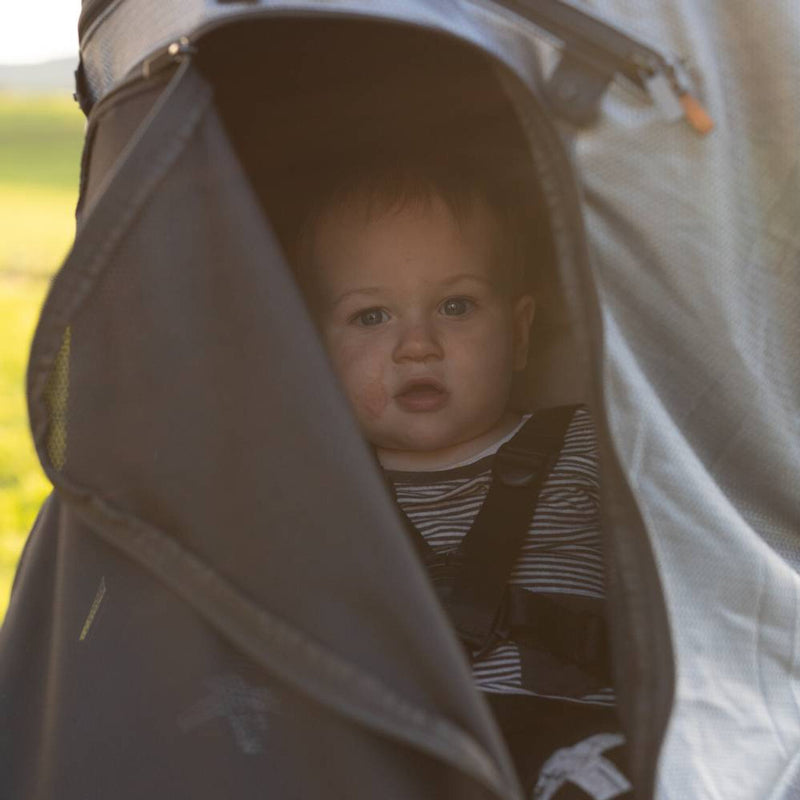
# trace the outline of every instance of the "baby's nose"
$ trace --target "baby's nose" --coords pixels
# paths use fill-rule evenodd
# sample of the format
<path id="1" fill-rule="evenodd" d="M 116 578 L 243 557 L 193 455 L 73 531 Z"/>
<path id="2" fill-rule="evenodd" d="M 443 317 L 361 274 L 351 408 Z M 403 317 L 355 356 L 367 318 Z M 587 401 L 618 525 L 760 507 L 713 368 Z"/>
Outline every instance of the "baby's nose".
<path id="1" fill-rule="evenodd" d="M 441 359 L 443 355 L 443 350 L 434 326 L 426 323 L 417 323 L 403 326 L 393 354 L 395 361 L 424 361 L 434 359 Z"/>

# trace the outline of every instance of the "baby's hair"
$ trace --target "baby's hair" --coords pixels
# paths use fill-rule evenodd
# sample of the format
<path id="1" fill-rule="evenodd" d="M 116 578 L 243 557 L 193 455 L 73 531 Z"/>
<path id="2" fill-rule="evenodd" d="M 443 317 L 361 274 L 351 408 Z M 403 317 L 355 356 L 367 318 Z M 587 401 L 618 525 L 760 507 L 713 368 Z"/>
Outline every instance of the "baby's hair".
<path id="1" fill-rule="evenodd" d="M 317 174 L 315 190 L 298 220 L 290 241 L 283 243 L 303 285 L 307 287 L 314 278 L 309 273 L 309 251 L 313 230 L 327 211 L 334 208 L 348 208 L 365 215 L 365 222 L 411 205 L 432 203 L 438 198 L 444 202 L 458 224 L 467 225 L 482 205 L 489 211 L 494 227 L 495 264 L 498 270 L 499 286 L 513 297 L 530 290 L 531 266 L 537 263 L 536 243 L 544 223 L 539 203 L 532 203 L 521 178 L 498 171 L 496 162 L 489 169 L 476 154 L 455 154 L 445 157 L 432 158 L 417 154 L 395 154 L 387 153 L 339 165 L 323 174 Z"/>

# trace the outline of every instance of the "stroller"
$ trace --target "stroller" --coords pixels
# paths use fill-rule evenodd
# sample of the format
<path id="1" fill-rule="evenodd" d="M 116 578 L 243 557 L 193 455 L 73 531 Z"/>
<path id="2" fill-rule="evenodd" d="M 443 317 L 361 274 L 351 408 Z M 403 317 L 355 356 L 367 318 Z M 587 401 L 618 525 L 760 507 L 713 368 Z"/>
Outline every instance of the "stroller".
<path id="1" fill-rule="evenodd" d="M 740 0 L 661 4 L 604 0 L 578 6 L 557 0 L 84 0 L 77 95 L 88 118 L 75 244 L 46 299 L 31 353 L 28 386 L 31 426 L 41 461 L 54 486 L 26 545 L 0 641 L 1 796 L 43 798 L 521 798 L 526 795 L 453 631 L 428 581 L 336 382 L 284 254 L 283 235 L 319 173 L 347 148 L 377 147 L 389 137 L 480 141 L 525 156 L 532 191 L 546 212 L 544 310 L 535 323 L 536 355 L 518 401 L 530 408 L 585 401 L 592 410 L 599 438 L 608 621 L 614 680 L 637 799 L 786 800 L 800 795 L 800 516 L 793 479 L 800 464 L 800 336 L 797 329 L 800 198 L 800 9 L 786 0 L 768 8 Z"/>

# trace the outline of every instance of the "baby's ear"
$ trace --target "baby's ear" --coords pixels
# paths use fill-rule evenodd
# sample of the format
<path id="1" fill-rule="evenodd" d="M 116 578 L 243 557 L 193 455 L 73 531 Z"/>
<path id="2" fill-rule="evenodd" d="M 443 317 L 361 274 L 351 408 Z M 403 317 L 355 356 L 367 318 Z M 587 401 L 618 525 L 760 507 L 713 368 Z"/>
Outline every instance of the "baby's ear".
<path id="1" fill-rule="evenodd" d="M 513 332 L 514 336 L 513 349 L 513 356 L 514 370 L 518 372 L 525 369 L 528 357 L 530 331 L 535 312 L 535 302 L 533 296 L 529 294 L 523 294 L 514 301 L 513 312 Z"/>

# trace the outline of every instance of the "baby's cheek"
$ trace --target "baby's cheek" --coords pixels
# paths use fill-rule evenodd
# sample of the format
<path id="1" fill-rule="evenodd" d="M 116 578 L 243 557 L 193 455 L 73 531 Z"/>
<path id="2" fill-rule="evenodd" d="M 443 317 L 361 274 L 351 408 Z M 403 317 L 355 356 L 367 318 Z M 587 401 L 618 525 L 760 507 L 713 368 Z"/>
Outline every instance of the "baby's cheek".
<path id="1" fill-rule="evenodd" d="M 338 365 L 344 378 L 349 398 L 360 420 L 365 424 L 380 419 L 389 402 L 389 397 L 384 387 L 383 370 L 381 363 L 370 363 L 370 359 L 365 359 L 362 348 L 342 348 L 339 354 Z"/>
<path id="2" fill-rule="evenodd" d="M 379 419 L 382 415 L 389 401 L 388 395 L 383 386 L 381 380 L 374 380 L 363 386 L 357 399 L 359 409 L 368 419 L 373 420 Z"/>

